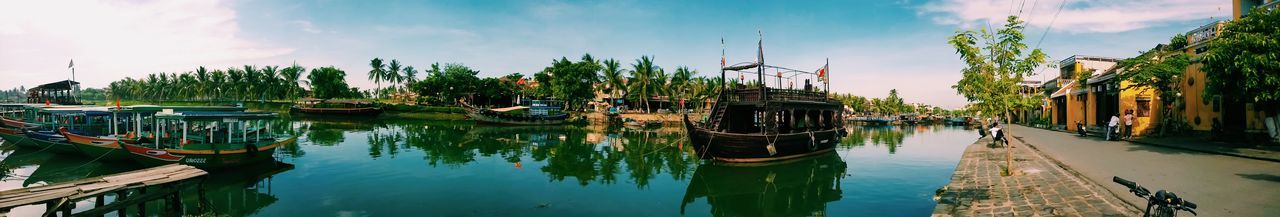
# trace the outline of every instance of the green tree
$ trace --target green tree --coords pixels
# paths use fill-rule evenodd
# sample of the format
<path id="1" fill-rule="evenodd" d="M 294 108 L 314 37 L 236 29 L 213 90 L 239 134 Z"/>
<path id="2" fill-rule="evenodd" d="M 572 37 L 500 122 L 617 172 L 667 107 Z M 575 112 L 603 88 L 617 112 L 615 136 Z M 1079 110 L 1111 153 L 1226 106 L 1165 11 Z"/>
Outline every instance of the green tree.
<path id="1" fill-rule="evenodd" d="M 281 76 L 283 79 L 285 84 L 284 88 L 286 89 L 285 93 L 285 97 L 293 101 L 295 101 L 302 93 L 302 89 L 299 83 L 303 83 L 308 82 L 301 79 L 302 74 L 307 70 L 299 65 L 295 63 L 294 64 L 281 70 Z"/>
<path id="2" fill-rule="evenodd" d="M 623 76 L 624 69 L 622 69 L 619 62 L 614 59 L 608 59 L 603 61 L 603 69 L 601 78 L 603 82 L 602 89 L 603 92 L 608 94 L 612 98 L 619 98 L 619 92 L 621 92 L 621 96 L 626 96 L 626 85 Z M 611 100 L 610 104 L 613 104 L 615 100 Z"/>
<path id="3" fill-rule="evenodd" d="M 1205 98 L 1214 95 L 1226 95 L 1225 100 L 1241 103 L 1255 103 L 1255 109 L 1264 111 L 1266 117 L 1264 123 L 1275 140 L 1280 142 L 1280 129 L 1276 129 L 1280 119 L 1277 115 L 1280 101 L 1280 11 L 1260 8 L 1251 11 L 1249 16 L 1227 23 L 1218 37 L 1209 42 L 1207 51 L 1202 59 L 1204 64 L 1201 68 L 1207 75 Z"/>
<path id="4" fill-rule="evenodd" d="M 381 82 L 385 80 L 386 70 L 387 65 L 383 63 L 383 60 L 379 58 L 375 58 L 370 61 L 370 67 L 372 68 L 368 73 L 368 79 L 374 82 L 377 86 L 374 90 L 375 96 L 379 95 L 375 93 L 377 93 L 381 88 Z"/>
<path id="5" fill-rule="evenodd" d="M 308 79 L 310 82 L 312 93 L 314 97 L 324 99 L 348 97 L 352 97 L 354 94 L 349 91 L 350 89 L 345 81 L 345 72 L 332 66 L 313 69 L 309 74 Z"/>
<path id="6" fill-rule="evenodd" d="M 1138 56 L 1120 61 L 1116 67 L 1119 72 L 1117 76 L 1120 80 L 1130 82 L 1124 89 L 1137 89 L 1144 91 L 1154 91 L 1158 94 L 1161 104 L 1160 108 L 1171 108 L 1179 98 L 1178 89 L 1180 85 L 1181 77 L 1190 63 L 1188 56 L 1182 51 L 1185 44 L 1185 36 L 1179 35 L 1171 39 L 1170 45 L 1158 46 Z M 1159 135 L 1163 135 L 1172 118 L 1176 116 L 1170 112 L 1161 112 Z"/>
<path id="7" fill-rule="evenodd" d="M 403 81 L 403 78 L 401 74 L 402 66 L 398 60 L 393 59 L 387 66 L 387 68 L 384 72 L 383 78 L 391 84 L 388 89 L 395 90 L 397 85 Z"/>
<path id="8" fill-rule="evenodd" d="M 962 71 L 963 77 L 952 87 L 986 116 L 993 117 L 1003 116 L 1005 121 L 1011 119 L 1011 112 L 1017 109 L 1030 110 L 1037 104 L 1036 98 L 1018 93 L 1020 89 L 1019 84 L 1026 76 L 1034 75 L 1034 69 L 1046 62 L 1047 56 L 1039 49 L 1034 49 L 1027 53 L 1023 52 L 1029 48 L 1022 42 L 1025 37 L 1023 33 L 1024 22 L 1016 16 L 1009 16 L 1005 25 L 993 33 L 984 28 L 977 30 L 967 30 L 959 31 L 947 42 L 954 47 L 966 66 Z M 1006 169 L 1012 171 L 1012 155 L 1006 144 Z M 1012 128 L 1005 128 L 1008 136 L 1012 137 Z"/>
<path id="9" fill-rule="evenodd" d="M 586 54 L 577 62 L 572 62 L 563 57 L 558 60 L 554 60 L 551 66 L 547 67 L 542 71 L 549 76 L 549 87 L 553 96 L 562 100 L 569 104 L 569 108 L 580 108 L 579 106 L 584 105 L 587 100 L 594 98 L 594 84 L 598 82 L 598 73 L 602 67 L 590 54 Z"/>
<path id="10" fill-rule="evenodd" d="M 635 96 L 644 104 L 646 113 L 650 111 L 649 99 L 654 95 L 655 85 L 662 85 L 660 84 L 655 84 L 654 79 L 655 75 L 660 68 L 656 67 L 651 58 L 647 56 L 643 56 L 635 61 L 637 62 L 631 65 L 633 68 L 631 72 L 630 85 L 629 90 L 639 95 Z"/>

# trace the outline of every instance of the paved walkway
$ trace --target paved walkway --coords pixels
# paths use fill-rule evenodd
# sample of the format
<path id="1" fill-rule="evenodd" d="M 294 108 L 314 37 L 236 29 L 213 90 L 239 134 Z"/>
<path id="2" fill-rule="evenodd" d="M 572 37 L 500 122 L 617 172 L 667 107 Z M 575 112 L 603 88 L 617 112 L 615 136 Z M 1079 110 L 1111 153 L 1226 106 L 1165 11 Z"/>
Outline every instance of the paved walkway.
<path id="1" fill-rule="evenodd" d="M 1015 176 L 1001 176 L 1007 153 L 1003 147 L 989 147 L 990 138 L 984 138 L 967 147 L 963 156 L 950 182 L 939 195 L 938 204 L 935 208 L 933 216 L 1130 216 L 1138 214 L 1136 209 L 1130 207 L 1101 187 L 1077 176 L 1061 167 L 1055 162 L 1028 148 L 1015 141 L 1013 151 Z"/>
<path id="2" fill-rule="evenodd" d="M 1125 187 L 1111 182 L 1112 176 L 1119 176 L 1138 183 L 1153 190 L 1163 189 L 1175 191 L 1178 195 L 1198 204 L 1200 216 L 1280 216 L 1280 182 L 1280 163 L 1180 149 L 1118 141 L 1104 141 L 1100 138 L 1078 137 L 1073 134 L 1013 125 L 1013 134 L 1019 137 L 1028 145 L 1062 163 L 1068 168 L 1101 185 L 1132 205 L 1145 205 L 1145 201 L 1128 193 Z"/>
<path id="3" fill-rule="evenodd" d="M 1151 145 L 1217 154 L 1263 160 L 1280 162 L 1280 145 L 1268 144 L 1258 144 L 1234 142 L 1226 142 L 1212 141 L 1202 136 L 1171 136 L 1167 137 L 1150 137 L 1138 138 L 1130 142 L 1147 145 Z M 1088 136 L 1100 138 L 1104 136 L 1101 132 L 1091 132 Z M 1067 131 L 1053 129 L 1054 131 L 1067 132 Z"/>

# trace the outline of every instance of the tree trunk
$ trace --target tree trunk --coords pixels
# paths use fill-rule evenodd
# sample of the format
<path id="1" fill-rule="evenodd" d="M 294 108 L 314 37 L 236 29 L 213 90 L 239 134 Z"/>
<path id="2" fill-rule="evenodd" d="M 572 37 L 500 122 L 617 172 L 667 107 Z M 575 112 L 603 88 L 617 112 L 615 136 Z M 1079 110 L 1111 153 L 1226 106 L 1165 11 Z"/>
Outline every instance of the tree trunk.
<path id="1" fill-rule="evenodd" d="M 1006 139 L 1005 143 L 1006 153 L 1006 170 L 1009 176 L 1013 174 L 1012 159 L 1012 145 L 1009 139 Z M 1003 127 L 1002 130 L 1004 130 L 1004 138 L 1015 138 L 1012 134 L 1012 127 Z M 1009 122 L 1010 114 L 1008 110 L 1004 110 L 1005 122 L 1007 126 Z"/>

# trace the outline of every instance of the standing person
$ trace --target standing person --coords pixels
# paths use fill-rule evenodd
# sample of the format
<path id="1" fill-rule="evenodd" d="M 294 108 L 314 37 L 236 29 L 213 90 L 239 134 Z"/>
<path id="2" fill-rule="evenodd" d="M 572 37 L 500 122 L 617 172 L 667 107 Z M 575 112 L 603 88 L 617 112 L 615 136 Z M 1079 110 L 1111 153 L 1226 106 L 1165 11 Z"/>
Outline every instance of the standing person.
<path id="1" fill-rule="evenodd" d="M 1107 142 L 1112 140 L 1112 135 L 1117 134 L 1116 132 L 1120 121 L 1119 117 L 1115 115 L 1113 115 L 1110 120 L 1108 126 L 1106 134 L 1106 138 Z"/>
<path id="2" fill-rule="evenodd" d="M 1132 139 L 1133 129 L 1134 119 L 1133 110 L 1128 110 L 1127 112 L 1126 110 L 1126 114 L 1124 117 L 1125 131 L 1124 135 L 1124 139 L 1128 140 Z"/>

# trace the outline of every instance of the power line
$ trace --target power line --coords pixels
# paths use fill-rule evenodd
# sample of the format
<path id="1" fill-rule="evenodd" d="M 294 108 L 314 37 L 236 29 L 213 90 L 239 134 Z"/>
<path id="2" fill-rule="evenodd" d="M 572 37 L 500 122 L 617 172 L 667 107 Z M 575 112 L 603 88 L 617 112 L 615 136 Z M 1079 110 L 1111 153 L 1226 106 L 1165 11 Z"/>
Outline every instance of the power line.
<path id="1" fill-rule="evenodd" d="M 1067 1 L 1068 0 L 1063 0 L 1058 8 L 1057 12 L 1056 12 L 1051 20 L 1051 22 L 1047 25 L 1045 30 L 1042 34 L 1042 36 L 1039 40 L 1036 45 L 1036 49 L 1039 49 L 1041 44 L 1051 29 L 1055 22 L 1056 24 L 1056 19 L 1059 15 L 1064 7 Z"/>

